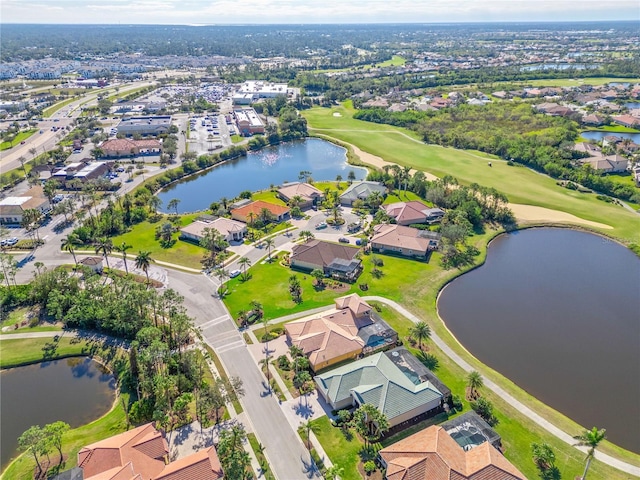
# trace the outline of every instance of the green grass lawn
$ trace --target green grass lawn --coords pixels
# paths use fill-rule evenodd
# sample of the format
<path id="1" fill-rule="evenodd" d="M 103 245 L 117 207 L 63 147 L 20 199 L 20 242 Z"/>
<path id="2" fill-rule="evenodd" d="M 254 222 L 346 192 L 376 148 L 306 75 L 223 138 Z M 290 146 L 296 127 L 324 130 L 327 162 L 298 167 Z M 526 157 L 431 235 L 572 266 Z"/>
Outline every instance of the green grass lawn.
<path id="1" fill-rule="evenodd" d="M 163 219 L 154 223 L 147 221 L 142 222 L 134 226 L 131 231 L 112 238 L 113 245 L 120 245 L 123 241 L 132 246 L 132 249 L 127 252 L 129 260 L 134 258 L 138 251 L 149 251 L 153 260 L 163 261 L 188 267 L 198 269 L 202 266 L 200 261 L 205 253 L 205 249 L 193 243 L 183 241 L 178 239 L 172 247 L 168 248 L 163 248 L 158 240 L 155 239 L 155 229 L 163 224 L 168 216 L 165 215 Z M 188 214 L 181 216 L 180 227 L 185 226 L 192 222 L 199 214 Z M 179 236 L 179 232 L 172 235 L 176 240 Z M 117 252 L 112 254 L 118 256 Z"/>
<path id="2" fill-rule="evenodd" d="M 51 117 L 55 112 L 77 100 L 79 99 L 77 98 L 73 98 L 73 97 L 57 103 L 43 110 L 42 116 L 46 118 Z"/>
<path id="3" fill-rule="evenodd" d="M 635 79 L 611 77 L 591 77 L 589 78 L 559 79 L 548 79 L 530 80 L 518 82 L 495 82 L 496 87 L 495 90 L 499 90 L 500 83 L 506 83 L 510 85 L 534 86 L 541 87 L 564 87 L 586 85 L 590 85 L 597 86 L 607 84 L 613 82 L 636 83 L 640 82 L 640 79 Z"/>
<path id="4" fill-rule="evenodd" d="M 567 212 L 584 219 L 610 225 L 614 229 L 600 229 L 601 232 L 628 241 L 637 241 L 637 232 L 640 228 L 640 217 L 620 207 L 597 200 L 594 195 L 569 190 L 556 185 L 555 180 L 520 166 L 510 166 L 488 154 L 423 144 L 415 133 L 404 129 L 352 119 L 353 111 L 348 101 L 345 105 L 331 108 L 316 107 L 303 112 L 314 132 L 321 133 L 354 145 L 367 152 L 379 156 L 388 161 L 407 166 L 440 176 L 453 175 L 465 184 L 476 183 L 484 186 L 493 187 L 506 194 L 511 202 L 539 206 Z M 492 160 L 493 168 L 487 168 L 487 160 Z M 340 117 L 332 116 L 335 112 L 340 113 Z"/>
<path id="5" fill-rule="evenodd" d="M 602 126 L 591 128 L 583 131 L 602 131 L 607 132 L 628 133 L 639 133 L 640 131 L 636 129 L 620 125 L 608 125 L 606 126 Z"/>
<path id="6" fill-rule="evenodd" d="M 383 203 L 383 205 L 386 205 L 398 202 L 405 202 L 412 201 L 416 200 L 425 202 L 416 194 L 414 192 L 401 190 L 394 190 L 394 193 L 388 194 Z"/>
<path id="7" fill-rule="evenodd" d="M 23 131 L 17 134 L 13 142 L 3 141 L 5 142 L 0 143 L 0 152 L 11 148 L 19 144 L 34 134 L 34 133 L 39 130 L 34 128 L 27 131 Z"/>
<path id="8" fill-rule="evenodd" d="M 252 201 L 263 201 L 281 206 L 285 206 L 286 204 L 282 199 L 278 197 L 276 192 L 269 190 L 266 190 L 258 192 L 252 194 Z"/>
<path id="9" fill-rule="evenodd" d="M 362 480 L 357 468 L 359 460 L 359 452 L 363 448 L 364 444 L 358 437 L 354 435 L 348 440 L 338 428 L 332 426 L 328 417 L 324 416 L 311 422 L 315 427 L 315 434 L 327 455 L 334 464 L 338 465 L 344 469 L 341 480 Z"/>
<path id="10" fill-rule="evenodd" d="M 233 144 L 240 143 L 243 139 L 243 137 L 239 135 L 235 134 L 233 135 L 231 135 L 231 140 Z"/>
<path id="11" fill-rule="evenodd" d="M 275 480 L 275 479 L 265 456 L 261 451 L 260 444 L 257 439 L 254 433 L 248 433 L 247 438 L 255 455 L 258 460 L 258 462 L 263 470 L 263 476 L 265 480 Z"/>

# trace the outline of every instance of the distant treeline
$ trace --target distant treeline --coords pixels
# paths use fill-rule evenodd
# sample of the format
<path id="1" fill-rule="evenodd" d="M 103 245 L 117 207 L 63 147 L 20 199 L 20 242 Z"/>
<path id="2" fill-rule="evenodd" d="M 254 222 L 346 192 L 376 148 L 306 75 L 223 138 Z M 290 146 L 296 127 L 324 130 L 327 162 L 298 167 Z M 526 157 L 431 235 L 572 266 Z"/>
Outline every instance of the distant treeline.
<path id="1" fill-rule="evenodd" d="M 571 148 L 578 135 L 576 123 L 568 119 L 537 114 L 528 103 L 500 102 L 480 106 L 462 105 L 458 107 L 432 112 L 409 111 L 393 113 L 383 109 L 365 109 L 355 112 L 354 118 L 362 120 L 408 128 L 418 132 L 427 143 L 449 146 L 462 149 L 472 149 L 494 154 L 502 158 L 523 164 L 556 178 L 573 182 L 594 190 L 626 200 L 639 201 L 640 196 L 633 186 L 619 184 L 593 170 L 589 165 L 574 167 L 578 154 Z"/>

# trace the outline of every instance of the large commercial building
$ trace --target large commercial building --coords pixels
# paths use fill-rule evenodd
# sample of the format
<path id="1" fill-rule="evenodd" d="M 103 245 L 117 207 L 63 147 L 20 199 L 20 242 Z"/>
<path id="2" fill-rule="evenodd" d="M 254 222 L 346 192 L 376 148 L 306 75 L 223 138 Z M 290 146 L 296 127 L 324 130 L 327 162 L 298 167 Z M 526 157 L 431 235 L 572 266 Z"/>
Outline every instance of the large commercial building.
<path id="1" fill-rule="evenodd" d="M 291 92 L 290 92 L 286 83 L 274 83 L 263 81 L 250 80 L 241 85 L 236 94 L 233 95 L 233 102 L 236 104 L 250 104 L 260 99 L 267 98 L 274 98 L 279 95 L 289 96 Z"/>
<path id="2" fill-rule="evenodd" d="M 148 116 L 146 117 L 133 117 L 122 120 L 118 125 L 117 132 L 129 136 L 137 134 L 142 135 L 159 135 L 164 133 L 168 133 L 171 126 L 172 116 Z"/>
<path id="3" fill-rule="evenodd" d="M 44 214 L 50 210 L 50 204 L 48 199 L 44 196 L 42 187 L 34 187 L 20 196 L 8 197 L 0 200 L 0 224 L 7 225 L 16 225 L 22 222 L 23 215 L 26 210 L 35 209 Z"/>
<path id="4" fill-rule="evenodd" d="M 244 109 L 239 109 L 234 111 L 237 127 L 241 135 L 248 136 L 255 134 L 263 134 L 265 131 L 264 125 L 256 112 L 253 108 L 248 108 Z"/>

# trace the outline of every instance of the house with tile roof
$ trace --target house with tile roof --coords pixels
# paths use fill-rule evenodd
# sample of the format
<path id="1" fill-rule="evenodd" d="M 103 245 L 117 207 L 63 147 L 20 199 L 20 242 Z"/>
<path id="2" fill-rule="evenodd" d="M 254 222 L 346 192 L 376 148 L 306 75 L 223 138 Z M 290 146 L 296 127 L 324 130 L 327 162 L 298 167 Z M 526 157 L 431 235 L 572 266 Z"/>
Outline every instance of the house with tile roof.
<path id="1" fill-rule="evenodd" d="M 364 200 L 374 192 L 379 192 L 384 197 L 386 194 L 386 186 L 385 186 L 379 182 L 368 181 L 353 182 L 339 197 L 341 205 L 347 206 L 351 206 L 356 199 Z"/>
<path id="2" fill-rule="evenodd" d="M 640 118 L 635 117 L 627 114 L 623 115 L 617 116 L 612 117 L 612 121 L 617 124 L 627 127 L 632 128 L 636 128 L 640 127 Z"/>
<path id="3" fill-rule="evenodd" d="M 386 324 L 358 294 L 352 294 L 347 296 L 335 298 L 335 307 L 320 314 L 313 315 L 287 323 L 285 329 L 288 343 L 299 347 L 309 359 L 312 368 L 315 372 L 349 359 L 355 359 L 364 352 L 369 353 L 396 343 L 398 334 Z"/>
<path id="4" fill-rule="evenodd" d="M 257 200 L 231 210 L 231 217 L 235 220 L 249 224 L 260 219 L 265 209 L 271 214 L 271 218 L 276 222 L 281 222 L 287 220 L 290 216 L 290 211 L 289 207 L 278 205 L 264 201 Z"/>
<path id="5" fill-rule="evenodd" d="M 433 425 L 381 450 L 378 455 L 386 469 L 386 480 L 526 480 L 525 476 L 514 466 L 494 447 L 489 442 L 485 442 L 467 451 L 457 444 L 445 430 L 440 426 Z"/>
<path id="6" fill-rule="evenodd" d="M 422 230 L 395 224 L 379 224 L 374 227 L 374 234 L 371 240 L 371 247 L 374 252 L 397 254 L 409 257 L 424 258 L 432 251 L 438 248 L 440 237 L 439 233 L 426 230 Z"/>
<path id="7" fill-rule="evenodd" d="M 223 472 L 215 448 L 211 447 L 168 464 L 169 447 L 163 436 L 153 425 L 149 423 L 84 447 L 78 452 L 78 466 L 82 469 L 84 480 L 185 480 L 189 479 L 208 480 L 222 480 Z"/>
<path id="8" fill-rule="evenodd" d="M 420 416 L 426 417 L 441 411 L 443 405 L 451 395 L 450 390 L 404 348 L 400 347 L 389 351 L 375 354 L 315 376 L 314 378 L 319 392 L 331 407 L 336 410 L 355 407 L 368 403 L 373 405 L 387 417 L 391 428 Z"/>
<path id="9" fill-rule="evenodd" d="M 406 226 L 413 224 L 429 224 L 438 223 L 444 217 L 445 213 L 441 208 L 432 208 L 419 201 L 410 201 L 408 202 L 396 202 L 391 204 L 385 205 L 381 207 L 388 215 L 396 220 L 397 224 Z"/>
<path id="10" fill-rule="evenodd" d="M 302 244 L 294 245 L 290 258 L 290 264 L 291 268 L 299 269 L 305 271 L 310 272 L 317 269 L 321 270 L 328 276 L 348 281 L 355 281 L 362 271 L 362 261 L 356 257 L 360 248 L 313 239 Z"/>
<path id="11" fill-rule="evenodd" d="M 283 184 L 278 190 L 278 196 L 284 201 L 288 203 L 295 197 L 300 197 L 300 202 L 299 206 L 301 209 L 310 208 L 323 200 L 324 196 L 323 192 L 322 192 L 311 184 L 298 182 L 294 182 Z"/>
<path id="12" fill-rule="evenodd" d="M 209 221 L 197 220 L 186 226 L 180 229 L 181 237 L 191 241 L 200 242 L 205 234 L 205 229 L 210 228 L 218 231 L 226 241 L 230 243 L 242 241 L 247 232 L 247 225 L 241 222 L 222 217 Z"/>
<path id="13" fill-rule="evenodd" d="M 160 141 L 153 139 L 146 139 L 134 140 L 123 138 L 118 139 L 113 139 L 105 141 L 100 147 L 104 153 L 104 157 L 116 158 L 125 157 L 130 157 L 138 155 L 159 155 L 162 151 L 162 144 Z"/>

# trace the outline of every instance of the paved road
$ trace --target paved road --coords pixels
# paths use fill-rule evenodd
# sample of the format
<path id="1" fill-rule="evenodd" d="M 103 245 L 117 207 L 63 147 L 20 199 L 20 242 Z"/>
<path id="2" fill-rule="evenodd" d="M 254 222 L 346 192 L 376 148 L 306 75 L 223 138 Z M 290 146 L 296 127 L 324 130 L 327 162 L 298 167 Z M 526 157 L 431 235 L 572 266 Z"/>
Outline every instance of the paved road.
<path id="1" fill-rule="evenodd" d="M 492 390 L 511 406 L 543 428 L 553 435 L 569 445 L 575 446 L 576 440 L 570 435 L 560 429 L 522 403 L 490 379 L 484 378 L 484 386 Z M 472 372 L 474 368 L 454 351 L 434 332 L 431 332 L 431 339 L 442 351 L 466 372 Z M 619 460 L 599 451 L 595 451 L 595 456 L 598 460 L 608 465 L 627 473 L 640 477 L 640 468 Z M 384 303 L 392 307 L 413 322 L 416 323 L 420 321 L 416 316 L 394 301 L 378 296 L 367 296 L 363 299 Z M 584 447 L 575 447 L 586 453 L 587 449 Z"/>
<path id="2" fill-rule="evenodd" d="M 241 402 L 250 420 L 252 429 L 265 447 L 268 460 L 276 477 L 281 480 L 293 480 L 307 478 L 320 478 L 317 473 L 309 469 L 309 454 L 296 433 L 291 428 L 274 395 L 269 394 L 264 377 L 251 356 L 243 339 L 225 306 L 216 296 L 217 282 L 203 275 L 197 275 L 171 270 L 169 274 L 169 286 L 185 297 L 185 305 L 190 315 L 194 317 L 203 335 L 204 341 L 214 348 L 229 375 L 241 377 L 244 383 L 245 394 Z"/>

